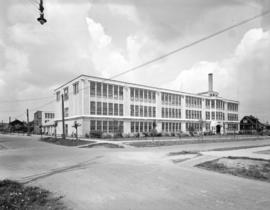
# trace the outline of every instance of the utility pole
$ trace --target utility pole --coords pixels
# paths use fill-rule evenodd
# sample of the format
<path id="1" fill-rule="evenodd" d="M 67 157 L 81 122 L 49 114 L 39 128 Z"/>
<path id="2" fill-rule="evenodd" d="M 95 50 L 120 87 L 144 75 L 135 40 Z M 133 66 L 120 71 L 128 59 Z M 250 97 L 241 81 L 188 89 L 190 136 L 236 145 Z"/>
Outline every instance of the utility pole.
<path id="1" fill-rule="evenodd" d="M 62 93 L 61 97 L 62 101 L 62 127 L 63 131 L 62 138 L 65 139 L 65 123 L 64 108 L 64 96 Z"/>
<path id="2" fill-rule="evenodd" d="M 29 121 L 29 111 L 27 108 L 27 135 L 30 136 L 30 132 Z"/>

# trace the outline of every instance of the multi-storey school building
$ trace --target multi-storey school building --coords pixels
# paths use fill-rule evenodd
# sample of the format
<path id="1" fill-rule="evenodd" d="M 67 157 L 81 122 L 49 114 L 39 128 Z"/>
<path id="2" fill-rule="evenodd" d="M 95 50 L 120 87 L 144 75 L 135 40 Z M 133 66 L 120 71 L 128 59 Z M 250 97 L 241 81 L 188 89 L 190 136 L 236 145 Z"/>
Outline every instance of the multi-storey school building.
<path id="1" fill-rule="evenodd" d="M 78 133 L 81 137 L 92 131 L 100 131 L 106 133 L 111 133 L 120 132 L 126 134 L 149 132 L 155 127 L 158 132 L 176 133 L 181 132 L 187 132 L 191 130 L 204 131 L 211 131 L 218 134 L 227 133 L 238 131 L 239 127 L 238 113 L 239 103 L 238 101 L 222 98 L 217 92 L 213 91 L 213 75 L 209 73 L 209 90 L 206 92 L 195 94 L 165 89 L 136 84 L 113 80 L 109 80 L 92 76 L 82 75 L 61 86 L 55 90 L 56 100 L 56 105 L 55 109 L 57 126 L 57 133 L 62 133 L 62 108 L 61 97 L 63 94 L 64 104 L 65 129 L 66 135 L 72 135 L 75 131 L 73 126 L 75 122 L 79 123 Z"/>

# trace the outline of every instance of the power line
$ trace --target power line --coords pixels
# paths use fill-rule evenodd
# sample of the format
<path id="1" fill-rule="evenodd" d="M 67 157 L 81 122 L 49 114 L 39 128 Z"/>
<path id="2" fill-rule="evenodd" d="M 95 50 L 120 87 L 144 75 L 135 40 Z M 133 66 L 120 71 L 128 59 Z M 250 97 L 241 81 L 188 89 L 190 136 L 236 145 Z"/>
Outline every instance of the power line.
<path id="1" fill-rule="evenodd" d="M 213 33 L 202 38 L 192 42 L 174 50 L 167 53 L 158 57 L 141 64 L 131 68 L 127 70 L 117 74 L 107 79 L 107 80 L 115 78 L 123 75 L 141 68 L 146 66 L 163 59 L 179 52 L 183 50 L 193 46 L 207 40 L 217 36 L 221 34 L 230 30 L 238 27 L 254 20 L 261 17 L 269 14 L 270 12 L 270 10 L 267 10 L 257 15 L 247 19 L 243 20 L 242 21 Z"/>

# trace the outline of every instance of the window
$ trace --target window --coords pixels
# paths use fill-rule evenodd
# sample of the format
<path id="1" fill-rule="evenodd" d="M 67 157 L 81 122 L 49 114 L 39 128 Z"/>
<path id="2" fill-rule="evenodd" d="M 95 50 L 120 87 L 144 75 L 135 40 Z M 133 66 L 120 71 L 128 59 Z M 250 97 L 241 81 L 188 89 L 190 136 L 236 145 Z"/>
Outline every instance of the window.
<path id="1" fill-rule="evenodd" d="M 90 104 L 90 114 L 96 115 L 94 114 L 96 114 L 95 109 L 95 102 L 91 101 Z"/>
<path id="2" fill-rule="evenodd" d="M 60 101 L 60 92 L 59 90 L 56 94 L 56 101 Z"/>
<path id="3" fill-rule="evenodd" d="M 109 131 L 111 134 L 114 130 L 114 128 L 113 125 L 114 127 L 113 121 L 109 121 Z"/>
<path id="4" fill-rule="evenodd" d="M 118 86 L 114 85 L 114 99 L 118 99 Z"/>
<path id="5" fill-rule="evenodd" d="M 144 117 L 147 117 L 147 106 L 144 106 Z"/>
<path id="6" fill-rule="evenodd" d="M 107 115 L 107 103 L 105 102 L 103 102 L 103 115 Z"/>
<path id="7" fill-rule="evenodd" d="M 123 104 L 119 104 L 119 115 L 122 116 L 123 116 Z"/>
<path id="8" fill-rule="evenodd" d="M 206 120 L 210 120 L 210 112 L 206 112 Z"/>
<path id="9" fill-rule="evenodd" d="M 131 133 L 134 133 L 134 124 L 135 124 L 132 120 L 131 125 Z"/>
<path id="10" fill-rule="evenodd" d="M 214 109 L 215 107 L 215 100 L 211 100 L 211 108 Z"/>
<path id="11" fill-rule="evenodd" d="M 95 131 L 96 129 L 96 121 L 95 120 L 91 120 L 90 123 L 90 129 L 91 131 Z"/>
<path id="12" fill-rule="evenodd" d="M 153 107 L 153 117 L 156 117 L 156 109 L 157 108 Z"/>
<path id="13" fill-rule="evenodd" d="M 133 116 L 134 116 L 134 105 L 130 105 L 130 115 Z"/>
<path id="14" fill-rule="evenodd" d="M 114 86 L 110 85 L 109 86 L 108 94 L 109 98 L 113 98 L 113 87 Z"/>
<path id="15" fill-rule="evenodd" d="M 147 102 L 147 90 L 144 90 L 144 101 Z"/>
<path id="16" fill-rule="evenodd" d="M 96 87 L 95 86 L 95 82 L 91 81 L 90 84 L 90 96 L 94 96 L 93 97 L 95 96 L 95 91 Z"/>
<path id="17" fill-rule="evenodd" d="M 65 108 L 64 109 L 64 117 L 68 117 L 69 115 L 69 108 L 67 107 Z"/>
<path id="18" fill-rule="evenodd" d="M 102 88 L 101 83 L 97 83 L 97 96 L 100 97 L 101 97 L 101 86 Z"/>
<path id="19" fill-rule="evenodd" d="M 97 115 L 101 115 L 102 111 L 101 102 L 97 102 Z"/>
<path id="20" fill-rule="evenodd" d="M 77 82 L 73 84 L 73 94 L 78 94 L 79 92 L 79 82 Z"/>
<path id="21" fill-rule="evenodd" d="M 143 91 L 144 90 L 140 89 L 139 94 L 140 101 L 143 101 Z"/>
<path id="22" fill-rule="evenodd" d="M 97 131 L 102 131 L 102 121 L 98 120 L 97 123 Z"/>
<path id="23" fill-rule="evenodd" d="M 143 117 L 143 106 L 140 106 L 140 117 Z"/>
<path id="24" fill-rule="evenodd" d="M 107 84 L 103 84 L 103 97 L 106 98 L 107 98 Z"/>
<path id="25" fill-rule="evenodd" d="M 137 104 L 135 107 L 135 116 L 139 116 L 139 106 Z"/>
<path id="26" fill-rule="evenodd" d="M 117 116 L 118 116 L 118 104 L 114 104 L 114 115 Z"/>
<path id="27" fill-rule="evenodd" d="M 123 133 L 123 129 L 124 131 L 123 126 L 123 121 L 119 121 L 119 132 L 122 133 Z"/>
<path id="28" fill-rule="evenodd" d="M 122 100 L 123 98 L 123 87 L 121 85 L 119 88 L 119 99 Z"/>
<path id="29" fill-rule="evenodd" d="M 212 112 L 212 120 L 215 120 L 215 112 Z"/>
<path id="30" fill-rule="evenodd" d="M 113 103 L 109 103 L 109 115 L 113 115 Z"/>
<path id="31" fill-rule="evenodd" d="M 133 102 L 134 99 L 134 88 L 130 88 L 130 97 Z"/>
<path id="32" fill-rule="evenodd" d="M 108 132 L 108 121 L 103 121 L 103 132 Z"/>
<path id="33" fill-rule="evenodd" d="M 152 117 L 152 107 L 149 106 L 148 109 L 148 116 L 151 117 Z"/>
<path id="34" fill-rule="evenodd" d="M 139 91 L 138 89 L 135 89 L 135 100 L 138 101 Z"/>
<path id="35" fill-rule="evenodd" d="M 69 94 L 68 87 L 67 87 L 65 88 L 64 89 L 64 100 L 68 100 L 69 98 Z"/>

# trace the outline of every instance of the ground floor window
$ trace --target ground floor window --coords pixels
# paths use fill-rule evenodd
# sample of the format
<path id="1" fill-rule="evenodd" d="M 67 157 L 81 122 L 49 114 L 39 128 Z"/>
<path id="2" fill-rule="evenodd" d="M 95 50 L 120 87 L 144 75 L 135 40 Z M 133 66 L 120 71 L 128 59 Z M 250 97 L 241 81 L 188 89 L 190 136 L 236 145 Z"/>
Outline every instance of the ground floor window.
<path id="1" fill-rule="evenodd" d="M 162 122 L 162 132 L 173 132 L 171 133 L 180 132 L 181 130 L 181 123 L 177 122 Z"/>
<path id="2" fill-rule="evenodd" d="M 123 133 L 123 121 L 115 120 L 91 120 L 90 123 L 90 131 L 100 131 L 104 133 L 119 133 L 117 132 Z"/>
<path id="3" fill-rule="evenodd" d="M 139 133 L 146 132 L 151 132 L 154 126 L 154 122 L 152 121 L 132 121 L 131 124 L 131 133 L 137 133 L 141 132 Z"/>
<path id="4" fill-rule="evenodd" d="M 186 125 L 186 131 L 201 131 L 202 129 L 201 123 L 197 122 L 187 122 Z"/>

